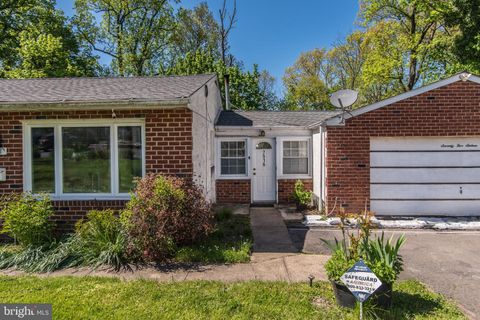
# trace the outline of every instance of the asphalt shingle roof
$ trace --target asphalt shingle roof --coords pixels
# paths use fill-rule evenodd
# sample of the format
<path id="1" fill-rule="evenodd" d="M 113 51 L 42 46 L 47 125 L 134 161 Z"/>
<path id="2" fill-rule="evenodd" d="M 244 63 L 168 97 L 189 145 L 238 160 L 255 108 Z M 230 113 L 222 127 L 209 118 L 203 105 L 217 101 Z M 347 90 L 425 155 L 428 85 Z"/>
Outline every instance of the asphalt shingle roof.
<path id="1" fill-rule="evenodd" d="M 320 123 L 340 113 L 339 111 L 222 111 L 218 118 L 216 125 L 219 126 L 232 126 L 255 127 L 308 127 L 317 123 Z"/>
<path id="2" fill-rule="evenodd" d="M 151 77 L 135 77 L 59 78 L 29 79 L 0 79 L 0 104 L 17 103 L 49 103 L 74 102 L 129 101 L 164 101 L 177 100 L 189 97 L 207 82 L 215 76 L 211 74 L 206 75 Z"/>

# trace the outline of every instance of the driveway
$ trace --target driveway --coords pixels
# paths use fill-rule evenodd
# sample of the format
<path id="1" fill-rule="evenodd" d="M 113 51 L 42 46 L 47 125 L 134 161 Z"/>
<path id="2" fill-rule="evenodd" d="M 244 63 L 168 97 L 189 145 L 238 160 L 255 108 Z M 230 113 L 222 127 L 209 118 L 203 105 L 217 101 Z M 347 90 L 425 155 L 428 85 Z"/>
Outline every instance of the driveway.
<path id="1" fill-rule="evenodd" d="M 414 231 L 408 230 L 406 231 L 390 231 L 385 233 L 388 235 L 405 233 L 407 240 L 401 251 L 405 261 L 405 269 L 400 276 L 401 279 L 417 278 L 433 290 L 441 293 L 457 302 L 472 319 L 480 319 L 480 232 L 454 232 Z M 290 236 L 295 246 L 300 250 L 307 253 L 325 254 L 329 251 L 320 239 L 332 239 L 341 235 L 338 231 L 312 228 L 308 229 L 291 227 L 289 230 Z"/>

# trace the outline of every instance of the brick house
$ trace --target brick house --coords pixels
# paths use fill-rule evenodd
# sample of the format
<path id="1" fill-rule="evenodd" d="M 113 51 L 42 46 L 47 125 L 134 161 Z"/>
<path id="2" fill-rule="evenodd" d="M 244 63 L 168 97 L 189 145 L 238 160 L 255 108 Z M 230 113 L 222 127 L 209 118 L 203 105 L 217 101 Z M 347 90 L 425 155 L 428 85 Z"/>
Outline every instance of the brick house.
<path id="1" fill-rule="evenodd" d="M 157 172 L 194 179 L 204 191 L 207 198 L 213 201 L 215 197 L 215 185 L 212 172 L 213 158 L 214 121 L 221 108 L 221 99 L 216 76 L 212 75 L 135 78 L 87 78 L 0 80 L 0 193 L 27 191 L 49 193 L 53 199 L 57 214 L 54 218 L 67 228 L 91 209 L 111 208 L 118 209 L 124 206 L 133 185 L 133 179 L 149 172 Z"/>
<path id="2" fill-rule="evenodd" d="M 341 206 L 352 211 L 362 210 L 366 206 L 380 215 L 480 215 L 480 77 L 460 74 L 392 98 L 345 113 L 337 111 L 223 111 L 218 81 L 215 75 L 131 78 L 87 78 L 0 80 L 0 193 L 25 191 L 50 193 L 57 213 L 55 218 L 66 228 L 92 209 L 110 208 L 121 209 L 128 199 L 134 178 L 153 172 L 186 177 L 196 181 L 210 201 L 220 203 L 266 204 L 290 202 L 295 180 L 302 180 L 308 189 L 312 189 L 316 203 L 328 211 L 336 210 Z"/>
<path id="3" fill-rule="evenodd" d="M 383 101 L 347 112 L 239 112 L 225 111 L 220 114 L 216 127 L 217 147 L 216 171 L 217 201 L 246 203 L 267 202 L 288 203 L 296 180 L 301 178 L 313 191 L 316 202 L 328 212 L 334 212 L 342 207 L 349 211 L 358 212 L 367 207 L 378 215 L 391 216 L 464 216 L 480 215 L 480 77 L 462 73 Z"/>
<path id="4" fill-rule="evenodd" d="M 351 211 L 359 211 L 367 206 L 378 215 L 395 216 L 480 216 L 480 77 L 462 73 L 386 100 L 354 110 L 350 113 L 337 116 L 322 123 L 319 129 L 322 133 L 325 147 L 325 174 L 322 179 L 323 191 L 322 197 L 328 210 L 340 205 Z"/>

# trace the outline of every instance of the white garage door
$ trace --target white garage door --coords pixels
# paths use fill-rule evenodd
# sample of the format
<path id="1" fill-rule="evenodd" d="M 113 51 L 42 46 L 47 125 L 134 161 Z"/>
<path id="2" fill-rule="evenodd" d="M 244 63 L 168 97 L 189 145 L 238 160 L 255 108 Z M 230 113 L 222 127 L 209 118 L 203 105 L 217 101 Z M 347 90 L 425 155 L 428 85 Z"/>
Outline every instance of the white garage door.
<path id="1" fill-rule="evenodd" d="M 370 179 L 371 210 L 380 215 L 438 215 L 465 216 L 480 215 L 480 137 L 429 137 L 405 138 L 372 138 L 370 142 L 370 164 L 371 168 Z"/>

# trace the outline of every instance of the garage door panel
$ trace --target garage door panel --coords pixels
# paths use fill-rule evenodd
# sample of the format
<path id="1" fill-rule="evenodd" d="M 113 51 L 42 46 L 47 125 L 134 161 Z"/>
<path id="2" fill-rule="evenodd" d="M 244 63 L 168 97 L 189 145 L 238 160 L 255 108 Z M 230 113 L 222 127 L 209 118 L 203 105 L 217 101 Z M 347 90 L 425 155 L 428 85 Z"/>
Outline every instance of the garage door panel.
<path id="1" fill-rule="evenodd" d="M 476 166 L 480 168 L 480 151 L 478 152 L 446 152 L 436 153 L 428 152 L 372 152 L 370 156 L 370 166 L 373 167 L 448 167 L 472 167 Z"/>
<path id="2" fill-rule="evenodd" d="M 434 185 L 428 184 L 422 185 L 418 184 L 414 185 L 409 184 L 407 185 L 379 185 L 372 184 L 370 190 L 371 190 L 372 200 L 387 199 L 403 200 L 412 199 L 456 199 L 454 200 L 476 199 L 480 200 L 480 184 L 470 184 L 460 185 L 456 184 L 446 185 Z"/>
<path id="3" fill-rule="evenodd" d="M 448 215 L 459 216 L 480 215 L 480 137 L 402 137 L 372 138 L 370 145 L 370 184 L 371 210 L 380 215 Z"/>
<path id="4" fill-rule="evenodd" d="M 480 150 L 480 137 L 407 137 L 403 138 L 384 137 L 371 139 L 371 151 L 388 150 L 402 151 L 415 150 L 419 151 L 424 150 L 452 151 L 465 150 Z"/>
<path id="5" fill-rule="evenodd" d="M 433 216 L 478 216 L 480 213 L 480 200 L 472 201 L 451 201 L 453 200 L 445 201 L 397 201 L 375 200 L 371 200 L 371 210 L 378 215 L 393 215 L 424 216 L 428 215 Z"/>
<path id="6" fill-rule="evenodd" d="M 396 168 L 371 168 L 371 183 L 460 183 L 469 183 L 476 182 L 480 183 L 480 168 L 404 168 L 400 169 Z"/>

